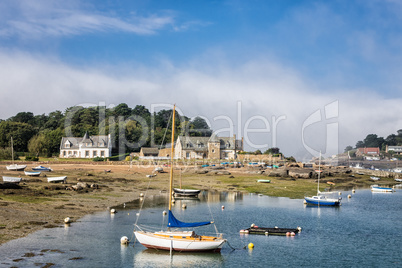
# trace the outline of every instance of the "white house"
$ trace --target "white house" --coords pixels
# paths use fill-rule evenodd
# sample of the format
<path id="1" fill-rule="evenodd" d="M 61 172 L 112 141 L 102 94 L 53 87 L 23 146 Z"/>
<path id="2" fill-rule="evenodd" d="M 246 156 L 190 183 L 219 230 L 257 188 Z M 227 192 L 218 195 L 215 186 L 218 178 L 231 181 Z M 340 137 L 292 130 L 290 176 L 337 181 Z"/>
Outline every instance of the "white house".
<path id="1" fill-rule="evenodd" d="M 106 157 L 110 157 L 112 152 L 111 135 L 88 136 L 88 133 L 85 133 L 84 137 L 63 137 L 61 141 L 60 148 L 60 158 L 72 158 L 70 157 L 79 158 L 85 158 Z"/>

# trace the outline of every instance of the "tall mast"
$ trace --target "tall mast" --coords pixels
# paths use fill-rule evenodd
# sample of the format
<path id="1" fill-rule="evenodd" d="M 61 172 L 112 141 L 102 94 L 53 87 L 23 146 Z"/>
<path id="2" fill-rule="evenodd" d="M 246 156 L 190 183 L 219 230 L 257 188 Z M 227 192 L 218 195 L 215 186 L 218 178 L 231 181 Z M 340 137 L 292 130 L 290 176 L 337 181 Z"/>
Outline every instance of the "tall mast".
<path id="1" fill-rule="evenodd" d="M 11 144 L 12 158 L 12 164 L 14 164 L 14 160 L 13 145 L 13 139 L 11 135 Z"/>
<path id="2" fill-rule="evenodd" d="M 170 173 L 170 177 L 169 196 L 169 212 L 171 209 L 172 205 L 172 201 L 173 183 L 173 168 L 174 150 L 174 139 L 175 121 L 175 106 L 174 104 L 173 110 L 172 129 L 171 148 L 171 154 Z"/>
<path id="3" fill-rule="evenodd" d="M 319 161 L 319 166 L 318 179 L 317 194 L 318 196 L 320 192 L 319 189 L 319 184 L 321 171 L 320 167 L 321 157 L 321 152 L 320 150 Z"/>

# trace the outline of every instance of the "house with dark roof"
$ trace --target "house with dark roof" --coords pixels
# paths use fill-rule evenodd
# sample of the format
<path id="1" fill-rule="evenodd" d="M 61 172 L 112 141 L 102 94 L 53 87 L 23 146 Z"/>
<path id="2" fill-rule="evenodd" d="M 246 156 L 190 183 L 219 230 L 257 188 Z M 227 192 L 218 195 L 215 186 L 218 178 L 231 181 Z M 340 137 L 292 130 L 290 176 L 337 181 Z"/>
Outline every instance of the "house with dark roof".
<path id="1" fill-rule="evenodd" d="M 142 147 L 140 151 L 139 156 L 141 158 L 154 157 L 158 157 L 159 153 L 159 149 L 155 147 Z"/>
<path id="2" fill-rule="evenodd" d="M 86 131 L 84 137 L 62 137 L 60 148 L 60 158 L 85 158 L 106 157 L 110 157 L 112 152 L 112 148 L 111 135 L 106 135 L 90 136 Z"/>
<path id="3" fill-rule="evenodd" d="M 236 140 L 235 136 L 233 137 L 218 137 L 214 135 L 210 137 L 201 137 L 179 136 L 176 142 L 175 149 L 175 158 L 180 159 L 206 159 L 204 158 L 213 159 L 236 159 L 236 151 L 243 151 L 243 144 L 242 140 Z"/>
<path id="4" fill-rule="evenodd" d="M 386 149 L 387 154 L 388 152 L 392 152 L 398 154 L 402 154 L 402 146 L 388 146 L 387 144 Z"/>

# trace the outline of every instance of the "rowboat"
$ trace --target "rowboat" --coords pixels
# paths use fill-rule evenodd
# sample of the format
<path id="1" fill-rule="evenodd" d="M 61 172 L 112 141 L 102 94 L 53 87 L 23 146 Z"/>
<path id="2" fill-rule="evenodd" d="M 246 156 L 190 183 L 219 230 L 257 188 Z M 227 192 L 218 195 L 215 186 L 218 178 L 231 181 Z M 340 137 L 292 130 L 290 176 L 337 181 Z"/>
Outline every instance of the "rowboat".
<path id="1" fill-rule="evenodd" d="M 21 182 L 22 178 L 20 177 L 11 177 L 3 176 L 3 180 L 4 182 L 17 183 Z"/>
<path id="2" fill-rule="evenodd" d="M 374 192 L 393 192 L 393 189 L 389 187 L 381 187 L 377 185 L 372 185 L 371 187 L 371 191 Z"/>
<path id="3" fill-rule="evenodd" d="M 42 173 L 39 171 L 24 171 L 25 175 L 30 176 L 38 176 Z"/>
<path id="4" fill-rule="evenodd" d="M 198 196 L 198 195 L 200 192 L 200 190 L 192 189 L 185 189 L 173 188 L 175 196 Z"/>
<path id="5" fill-rule="evenodd" d="M 264 179 L 260 179 L 256 181 L 259 183 L 270 183 L 271 181 L 272 180 Z"/>
<path id="6" fill-rule="evenodd" d="M 59 177 L 48 177 L 47 180 L 49 182 L 55 182 L 55 183 L 59 182 L 66 183 L 67 176 L 61 176 Z"/>

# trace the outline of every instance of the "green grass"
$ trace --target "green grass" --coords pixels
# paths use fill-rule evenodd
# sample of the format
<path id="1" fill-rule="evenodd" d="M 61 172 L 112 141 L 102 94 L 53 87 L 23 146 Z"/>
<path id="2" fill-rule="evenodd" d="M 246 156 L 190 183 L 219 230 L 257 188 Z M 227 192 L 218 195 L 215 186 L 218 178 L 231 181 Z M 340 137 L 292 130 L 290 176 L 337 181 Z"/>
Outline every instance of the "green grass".
<path id="1" fill-rule="evenodd" d="M 0 199 L 1 198 L 6 201 L 20 202 L 25 203 L 35 203 L 33 204 L 41 203 L 49 201 L 52 201 L 53 199 L 46 197 L 29 196 L 17 195 L 0 195 Z"/>

